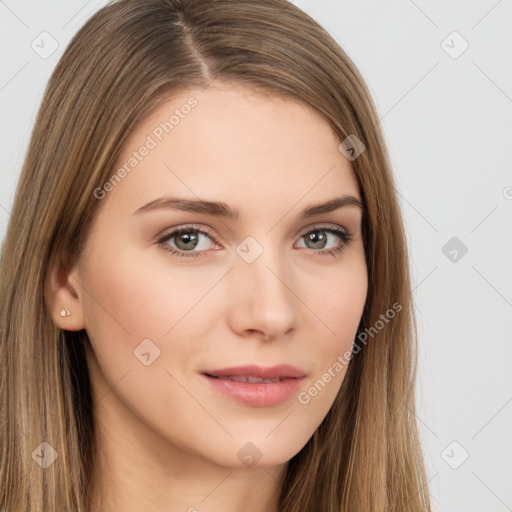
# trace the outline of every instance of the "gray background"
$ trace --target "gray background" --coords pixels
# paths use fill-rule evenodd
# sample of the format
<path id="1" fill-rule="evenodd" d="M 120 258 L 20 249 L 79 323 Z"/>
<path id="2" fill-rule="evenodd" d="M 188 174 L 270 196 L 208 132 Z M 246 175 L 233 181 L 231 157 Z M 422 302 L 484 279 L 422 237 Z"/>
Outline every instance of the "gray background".
<path id="1" fill-rule="evenodd" d="M 415 302 L 418 314 L 420 351 L 417 414 L 426 454 L 434 510 L 446 512 L 497 512 L 512 510 L 512 352 L 511 337 L 512 283 L 510 259 L 512 255 L 512 66 L 512 1 L 374 1 L 296 0 L 296 4 L 320 22 L 333 35 L 358 66 L 371 89 L 382 120 L 398 184 L 410 246 Z M 65 2 L 0 0 L 0 235 L 3 240 L 26 147 L 46 82 L 69 40 L 92 13 L 104 5 L 105 1 L 69 0 Z M 31 46 L 33 41 L 41 46 L 42 31 L 47 31 L 60 45 L 48 58 L 42 58 Z M 45 48 L 52 48 L 47 38 Z"/>

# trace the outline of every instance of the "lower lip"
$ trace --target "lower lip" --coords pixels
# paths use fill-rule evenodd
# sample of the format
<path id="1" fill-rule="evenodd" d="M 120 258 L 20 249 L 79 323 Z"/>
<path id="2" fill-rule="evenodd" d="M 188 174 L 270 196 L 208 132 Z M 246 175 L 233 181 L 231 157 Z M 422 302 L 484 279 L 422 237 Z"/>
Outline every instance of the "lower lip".
<path id="1" fill-rule="evenodd" d="M 245 405 L 255 407 L 268 407 L 276 405 L 288 399 L 299 391 L 304 378 L 292 378 L 284 379 L 278 382 L 270 383 L 249 383 L 211 377 L 203 374 L 203 377 L 209 381 L 214 388 L 231 398 Z"/>

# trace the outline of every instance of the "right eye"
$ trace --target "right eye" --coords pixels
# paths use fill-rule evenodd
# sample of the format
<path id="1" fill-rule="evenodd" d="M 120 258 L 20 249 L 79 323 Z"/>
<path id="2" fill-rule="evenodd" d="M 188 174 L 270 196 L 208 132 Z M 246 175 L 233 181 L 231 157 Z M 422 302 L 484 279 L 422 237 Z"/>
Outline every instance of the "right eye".
<path id="1" fill-rule="evenodd" d="M 205 242 L 205 239 L 211 238 L 208 232 L 190 226 L 176 229 L 166 234 L 158 240 L 158 244 L 164 249 L 179 257 L 192 257 L 205 256 L 204 252 L 212 245 Z M 170 245 L 169 241 L 173 241 L 174 245 Z M 197 248 L 204 249 L 196 251 Z"/>

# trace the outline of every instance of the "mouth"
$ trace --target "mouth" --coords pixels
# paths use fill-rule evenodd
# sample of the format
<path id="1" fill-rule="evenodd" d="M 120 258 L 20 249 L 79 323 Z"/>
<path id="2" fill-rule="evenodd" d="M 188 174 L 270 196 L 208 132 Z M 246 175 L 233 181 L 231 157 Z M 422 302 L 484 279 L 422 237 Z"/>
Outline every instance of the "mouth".
<path id="1" fill-rule="evenodd" d="M 278 377 L 274 379 L 264 379 L 259 377 L 253 376 L 234 376 L 222 377 L 211 375 L 207 373 L 205 375 L 212 378 L 223 380 L 228 380 L 236 382 L 242 382 L 254 384 L 261 383 L 272 383 L 279 382 L 285 379 L 287 377 Z"/>
<path id="2" fill-rule="evenodd" d="M 225 368 L 216 370 L 209 370 L 203 373 L 208 376 L 213 378 L 228 379 L 240 382 L 260 383 L 263 382 L 278 382 L 285 379 L 294 378 L 300 379 L 306 376 L 306 372 L 294 366 L 287 364 L 274 365 L 276 366 L 266 367 L 254 365 L 249 365 Z"/>
<path id="3" fill-rule="evenodd" d="M 261 367 L 251 365 L 227 368 L 219 370 L 211 370 L 201 373 L 213 388 L 229 398 L 247 406 L 256 407 L 269 407 L 285 401 L 298 392 L 307 373 L 297 368 L 289 365 L 279 365 L 271 367 Z"/>

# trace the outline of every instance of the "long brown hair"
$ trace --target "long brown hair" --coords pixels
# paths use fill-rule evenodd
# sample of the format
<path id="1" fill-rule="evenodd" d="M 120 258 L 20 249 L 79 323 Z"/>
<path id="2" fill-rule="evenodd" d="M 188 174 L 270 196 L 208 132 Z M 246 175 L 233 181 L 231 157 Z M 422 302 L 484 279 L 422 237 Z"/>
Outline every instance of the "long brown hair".
<path id="1" fill-rule="evenodd" d="M 354 134 L 366 148 L 352 163 L 364 203 L 363 233 L 369 281 L 368 295 L 356 338 L 365 342 L 351 359 L 342 387 L 330 411 L 303 449 L 291 459 L 279 500 L 279 512 L 382 512 L 389 511 L 430 512 L 430 501 L 415 416 L 416 333 L 405 235 L 390 164 L 376 110 L 364 81 L 354 64 L 335 40 L 308 15 L 284 0 L 120 0 L 101 8 L 75 35 L 50 78 L 27 151 L 2 252 L 0 280 L 0 404 L 0 507 L 6 512 L 90 511 L 89 491 L 95 452 L 91 390 L 84 349 L 88 339 L 85 330 L 74 332 L 59 330 L 53 323 L 45 301 L 45 283 L 53 261 L 61 252 L 73 260 L 81 251 L 98 204 L 93 191 L 107 182 L 117 158 L 133 129 L 171 93 L 191 87 L 205 88 L 215 80 L 240 84 L 267 94 L 299 99 L 318 111 L 342 141 Z M 45 441 L 58 453 L 58 460 L 43 471 L 33 460 L 33 453 Z M 382 315 L 397 303 L 400 312 L 383 326 Z"/>

